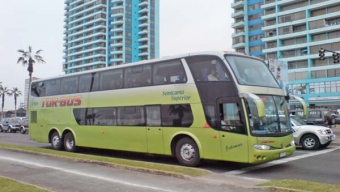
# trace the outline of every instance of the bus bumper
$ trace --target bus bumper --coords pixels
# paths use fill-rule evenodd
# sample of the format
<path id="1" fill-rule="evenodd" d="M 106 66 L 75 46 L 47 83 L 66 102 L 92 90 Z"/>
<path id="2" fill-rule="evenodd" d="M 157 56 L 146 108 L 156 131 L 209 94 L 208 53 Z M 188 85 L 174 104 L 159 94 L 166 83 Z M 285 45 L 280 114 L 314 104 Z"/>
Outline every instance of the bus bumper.
<path id="1" fill-rule="evenodd" d="M 285 148 L 280 149 L 262 150 L 254 149 L 252 153 L 251 155 L 250 153 L 249 163 L 253 164 L 257 164 L 266 162 L 283 158 L 293 155 L 294 151 L 295 153 L 296 147 L 294 146 L 290 146 Z"/>

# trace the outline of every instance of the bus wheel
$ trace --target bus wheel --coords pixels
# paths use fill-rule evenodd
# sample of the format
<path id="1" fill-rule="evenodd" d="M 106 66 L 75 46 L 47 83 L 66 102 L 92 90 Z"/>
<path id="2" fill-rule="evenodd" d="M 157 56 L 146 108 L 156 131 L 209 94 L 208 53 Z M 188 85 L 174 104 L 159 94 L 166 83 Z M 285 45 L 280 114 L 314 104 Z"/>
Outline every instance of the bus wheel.
<path id="1" fill-rule="evenodd" d="M 185 137 L 183 138 L 181 138 L 176 144 L 175 152 L 176 154 L 177 159 L 182 165 L 189 166 L 193 167 L 198 165 L 200 162 L 201 161 L 198 148 L 196 143 L 192 139 Z"/>
<path id="2" fill-rule="evenodd" d="M 69 132 L 65 135 L 64 140 L 64 146 L 66 151 L 71 152 L 75 152 L 76 150 L 76 146 L 73 134 L 70 132 Z"/>
<path id="3" fill-rule="evenodd" d="M 53 149 L 57 150 L 61 150 L 63 146 L 63 144 L 62 140 L 59 135 L 58 132 L 55 131 L 51 136 L 50 141 L 51 139 L 51 145 Z"/>

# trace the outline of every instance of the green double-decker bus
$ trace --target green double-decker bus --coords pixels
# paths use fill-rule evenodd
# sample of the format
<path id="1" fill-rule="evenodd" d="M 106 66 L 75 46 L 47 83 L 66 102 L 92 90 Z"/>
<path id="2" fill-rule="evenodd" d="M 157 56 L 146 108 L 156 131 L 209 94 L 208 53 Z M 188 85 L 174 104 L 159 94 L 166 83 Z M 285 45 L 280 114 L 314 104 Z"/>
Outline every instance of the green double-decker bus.
<path id="1" fill-rule="evenodd" d="M 32 82 L 31 89 L 29 113 L 30 139 L 35 141 L 50 143 L 53 149 L 73 152 L 79 147 L 86 147 L 128 151 L 175 156 L 181 164 L 188 166 L 197 166 L 203 159 L 229 161 L 247 163 L 261 163 L 292 155 L 295 150 L 288 110 L 288 102 L 291 97 L 303 101 L 297 97 L 286 95 L 262 60 L 239 53 L 221 51 L 194 53 L 152 60 L 147 60 L 134 63 L 82 72 L 46 79 L 40 79 Z"/>

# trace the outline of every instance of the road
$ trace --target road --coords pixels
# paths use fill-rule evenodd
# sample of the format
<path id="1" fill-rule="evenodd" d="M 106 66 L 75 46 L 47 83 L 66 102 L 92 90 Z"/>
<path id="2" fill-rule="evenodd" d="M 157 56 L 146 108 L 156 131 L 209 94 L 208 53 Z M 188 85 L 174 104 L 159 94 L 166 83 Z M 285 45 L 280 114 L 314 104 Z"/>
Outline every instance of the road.
<path id="1" fill-rule="evenodd" d="M 339 175 L 340 177 L 340 169 L 337 168 L 340 160 L 340 147 L 332 146 L 322 150 L 310 151 L 298 149 L 292 157 L 290 157 L 267 163 L 253 166 L 245 164 L 233 163 L 214 161 L 208 161 L 201 165 L 200 168 L 206 169 L 212 172 L 216 177 L 229 176 L 236 176 L 269 180 L 276 179 L 302 179 L 312 181 L 329 183 L 334 184 L 340 184 Z M 168 164 L 173 164 L 178 165 L 177 159 L 161 156 L 153 156 L 136 153 L 128 153 L 105 150 L 81 149 L 81 153 L 129 159 Z M 49 147 L 49 145 L 34 142 L 29 140 L 28 135 L 4 133 L 0 133 L 0 143 L 9 143 L 19 145 L 42 147 Z"/>
<path id="2" fill-rule="evenodd" d="M 182 192 L 193 191 L 198 192 L 203 191 L 226 192 L 242 192 L 246 191 L 259 192 L 263 190 L 245 188 L 222 184 L 217 184 L 213 182 L 203 182 L 195 180 L 183 179 L 166 176 L 145 173 L 119 169 L 87 163 L 72 162 L 59 159 L 55 159 L 48 157 L 38 156 L 29 154 L 21 153 L 0 149 L 0 176 L 5 176 L 23 182 L 32 184 L 47 189 L 58 192 L 73 192 L 77 191 L 88 192 L 104 191 L 149 192 Z"/>

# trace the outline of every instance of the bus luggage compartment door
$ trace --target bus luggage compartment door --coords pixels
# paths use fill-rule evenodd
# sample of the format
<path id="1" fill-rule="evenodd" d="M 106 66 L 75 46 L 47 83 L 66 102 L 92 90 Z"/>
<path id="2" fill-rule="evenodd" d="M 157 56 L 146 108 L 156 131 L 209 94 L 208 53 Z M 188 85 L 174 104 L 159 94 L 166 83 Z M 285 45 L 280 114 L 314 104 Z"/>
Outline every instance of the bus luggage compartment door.
<path id="1" fill-rule="evenodd" d="M 146 108 L 147 122 L 146 120 L 147 130 L 147 137 L 148 153 L 157 154 L 164 154 L 163 134 L 163 129 L 161 126 L 161 121 L 160 106 L 147 106 Z"/>

